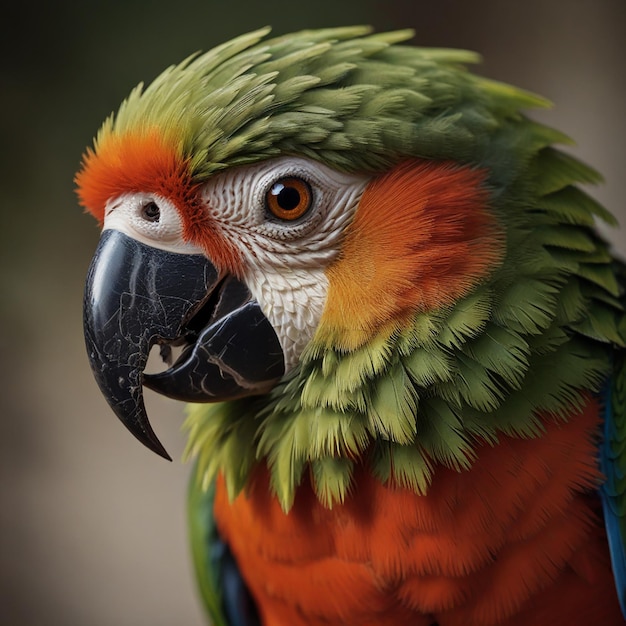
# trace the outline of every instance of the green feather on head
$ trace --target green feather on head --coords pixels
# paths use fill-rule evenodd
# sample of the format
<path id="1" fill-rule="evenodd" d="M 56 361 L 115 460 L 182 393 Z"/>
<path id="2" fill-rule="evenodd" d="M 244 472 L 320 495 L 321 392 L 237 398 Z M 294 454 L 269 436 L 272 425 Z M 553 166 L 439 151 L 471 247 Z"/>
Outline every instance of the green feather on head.
<path id="1" fill-rule="evenodd" d="M 341 170 L 378 172 L 409 156 L 447 159 L 478 163 L 488 156 L 498 163 L 498 152 L 508 152 L 508 145 L 494 152 L 494 132 L 500 127 L 499 118 L 519 119 L 518 108 L 528 106 L 546 106 L 548 102 L 531 94 L 467 73 L 462 65 L 480 60 L 475 53 L 457 50 L 415 48 L 399 44 L 413 37 L 412 30 L 372 35 L 370 27 L 350 27 L 302 32 L 267 40 L 268 28 L 249 33 L 167 69 L 146 89 L 141 83 L 102 128 L 96 142 L 102 142 L 108 135 L 155 128 L 175 134 L 185 155 L 192 160 L 192 173 L 197 180 L 205 180 L 219 170 L 287 154 L 304 155 Z M 563 139 L 561 134 L 550 133 L 546 140 Z"/>

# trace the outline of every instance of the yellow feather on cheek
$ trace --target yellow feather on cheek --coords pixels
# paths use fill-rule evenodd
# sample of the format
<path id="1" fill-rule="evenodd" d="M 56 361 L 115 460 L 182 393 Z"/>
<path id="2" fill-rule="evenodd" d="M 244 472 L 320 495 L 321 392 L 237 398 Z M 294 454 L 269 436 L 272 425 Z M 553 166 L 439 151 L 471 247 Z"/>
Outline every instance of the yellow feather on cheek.
<path id="1" fill-rule="evenodd" d="M 347 230 L 340 256 L 328 269 L 329 293 L 316 340 L 346 349 L 355 349 L 382 328 L 402 325 L 415 312 L 434 309 L 449 305 L 467 293 L 502 257 L 502 244 L 496 222 L 488 207 L 488 191 L 484 186 L 485 172 L 449 162 L 407 161 L 370 183 L 364 193 L 353 221 Z"/>

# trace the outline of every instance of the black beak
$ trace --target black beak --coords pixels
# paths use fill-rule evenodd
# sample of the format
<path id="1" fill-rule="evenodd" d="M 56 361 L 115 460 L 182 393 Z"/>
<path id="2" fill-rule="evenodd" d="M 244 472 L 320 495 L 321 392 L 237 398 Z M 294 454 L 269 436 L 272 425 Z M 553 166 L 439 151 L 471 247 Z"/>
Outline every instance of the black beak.
<path id="1" fill-rule="evenodd" d="M 150 449 L 165 458 L 170 458 L 150 426 L 143 399 L 143 384 L 174 399 L 198 402 L 218 401 L 266 392 L 284 374 L 284 362 L 281 348 L 275 332 L 244 284 L 231 277 L 222 278 L 205 256 L 172 253 L 143 244 L 118 231 L 105 230 L 88 271 L 84 305 L 84 330 L 89 360 L 98 385 L 114 412 L 135 436 Z M 151 376 L 143 374 L 153 344 L 161 344 L 165 353 L 170 345 L 184 345 L 182 355 L 167 371 Z"/>

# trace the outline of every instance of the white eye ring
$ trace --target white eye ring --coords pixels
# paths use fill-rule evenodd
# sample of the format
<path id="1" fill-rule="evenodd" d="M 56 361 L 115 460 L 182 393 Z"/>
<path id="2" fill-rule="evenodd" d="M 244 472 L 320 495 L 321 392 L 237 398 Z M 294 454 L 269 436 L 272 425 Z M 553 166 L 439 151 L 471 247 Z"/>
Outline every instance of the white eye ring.
<path id="1" fill-rule="evenodd" d="M 104 229 L 112 229 L 120 231 L 137 240 L 151 246 L 174 252 L 189 253 L 202 253 L 201 249 L 185 240 L 182 219 L 176 206 L 168 199 L 155 194 L 131 193 L 121 195 L 109 201 L 106 206 L 105 211 Z"/>

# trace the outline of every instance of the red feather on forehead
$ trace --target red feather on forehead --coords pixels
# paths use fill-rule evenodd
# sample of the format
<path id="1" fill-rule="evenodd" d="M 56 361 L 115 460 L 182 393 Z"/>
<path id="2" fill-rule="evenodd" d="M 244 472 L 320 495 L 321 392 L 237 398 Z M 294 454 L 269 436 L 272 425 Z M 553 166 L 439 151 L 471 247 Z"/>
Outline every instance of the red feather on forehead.
<path id="1" fill-rule="evenodd" d="M 88 150 L 84 156 L 82 167 L 75 179 L 80 204 L 103 224 L 106 204 L 110 199 L 125 193 L 150 193 L 169 199 L 177 208 L 182 218 L 184 238 L 202 248 L 218 269 L 240 275 L 242 268 L 242 260 L 237 250 L 223 235 L 219 228 L 210 217 L 199 196 L 200 184 L 193 180 L 188 161 L 182 154 L 175 140 L 170 142 L 156 130 L 140 132 L 129 132 L 122 134 L 108 134 L 97 146 L 95 150 Z"/>

